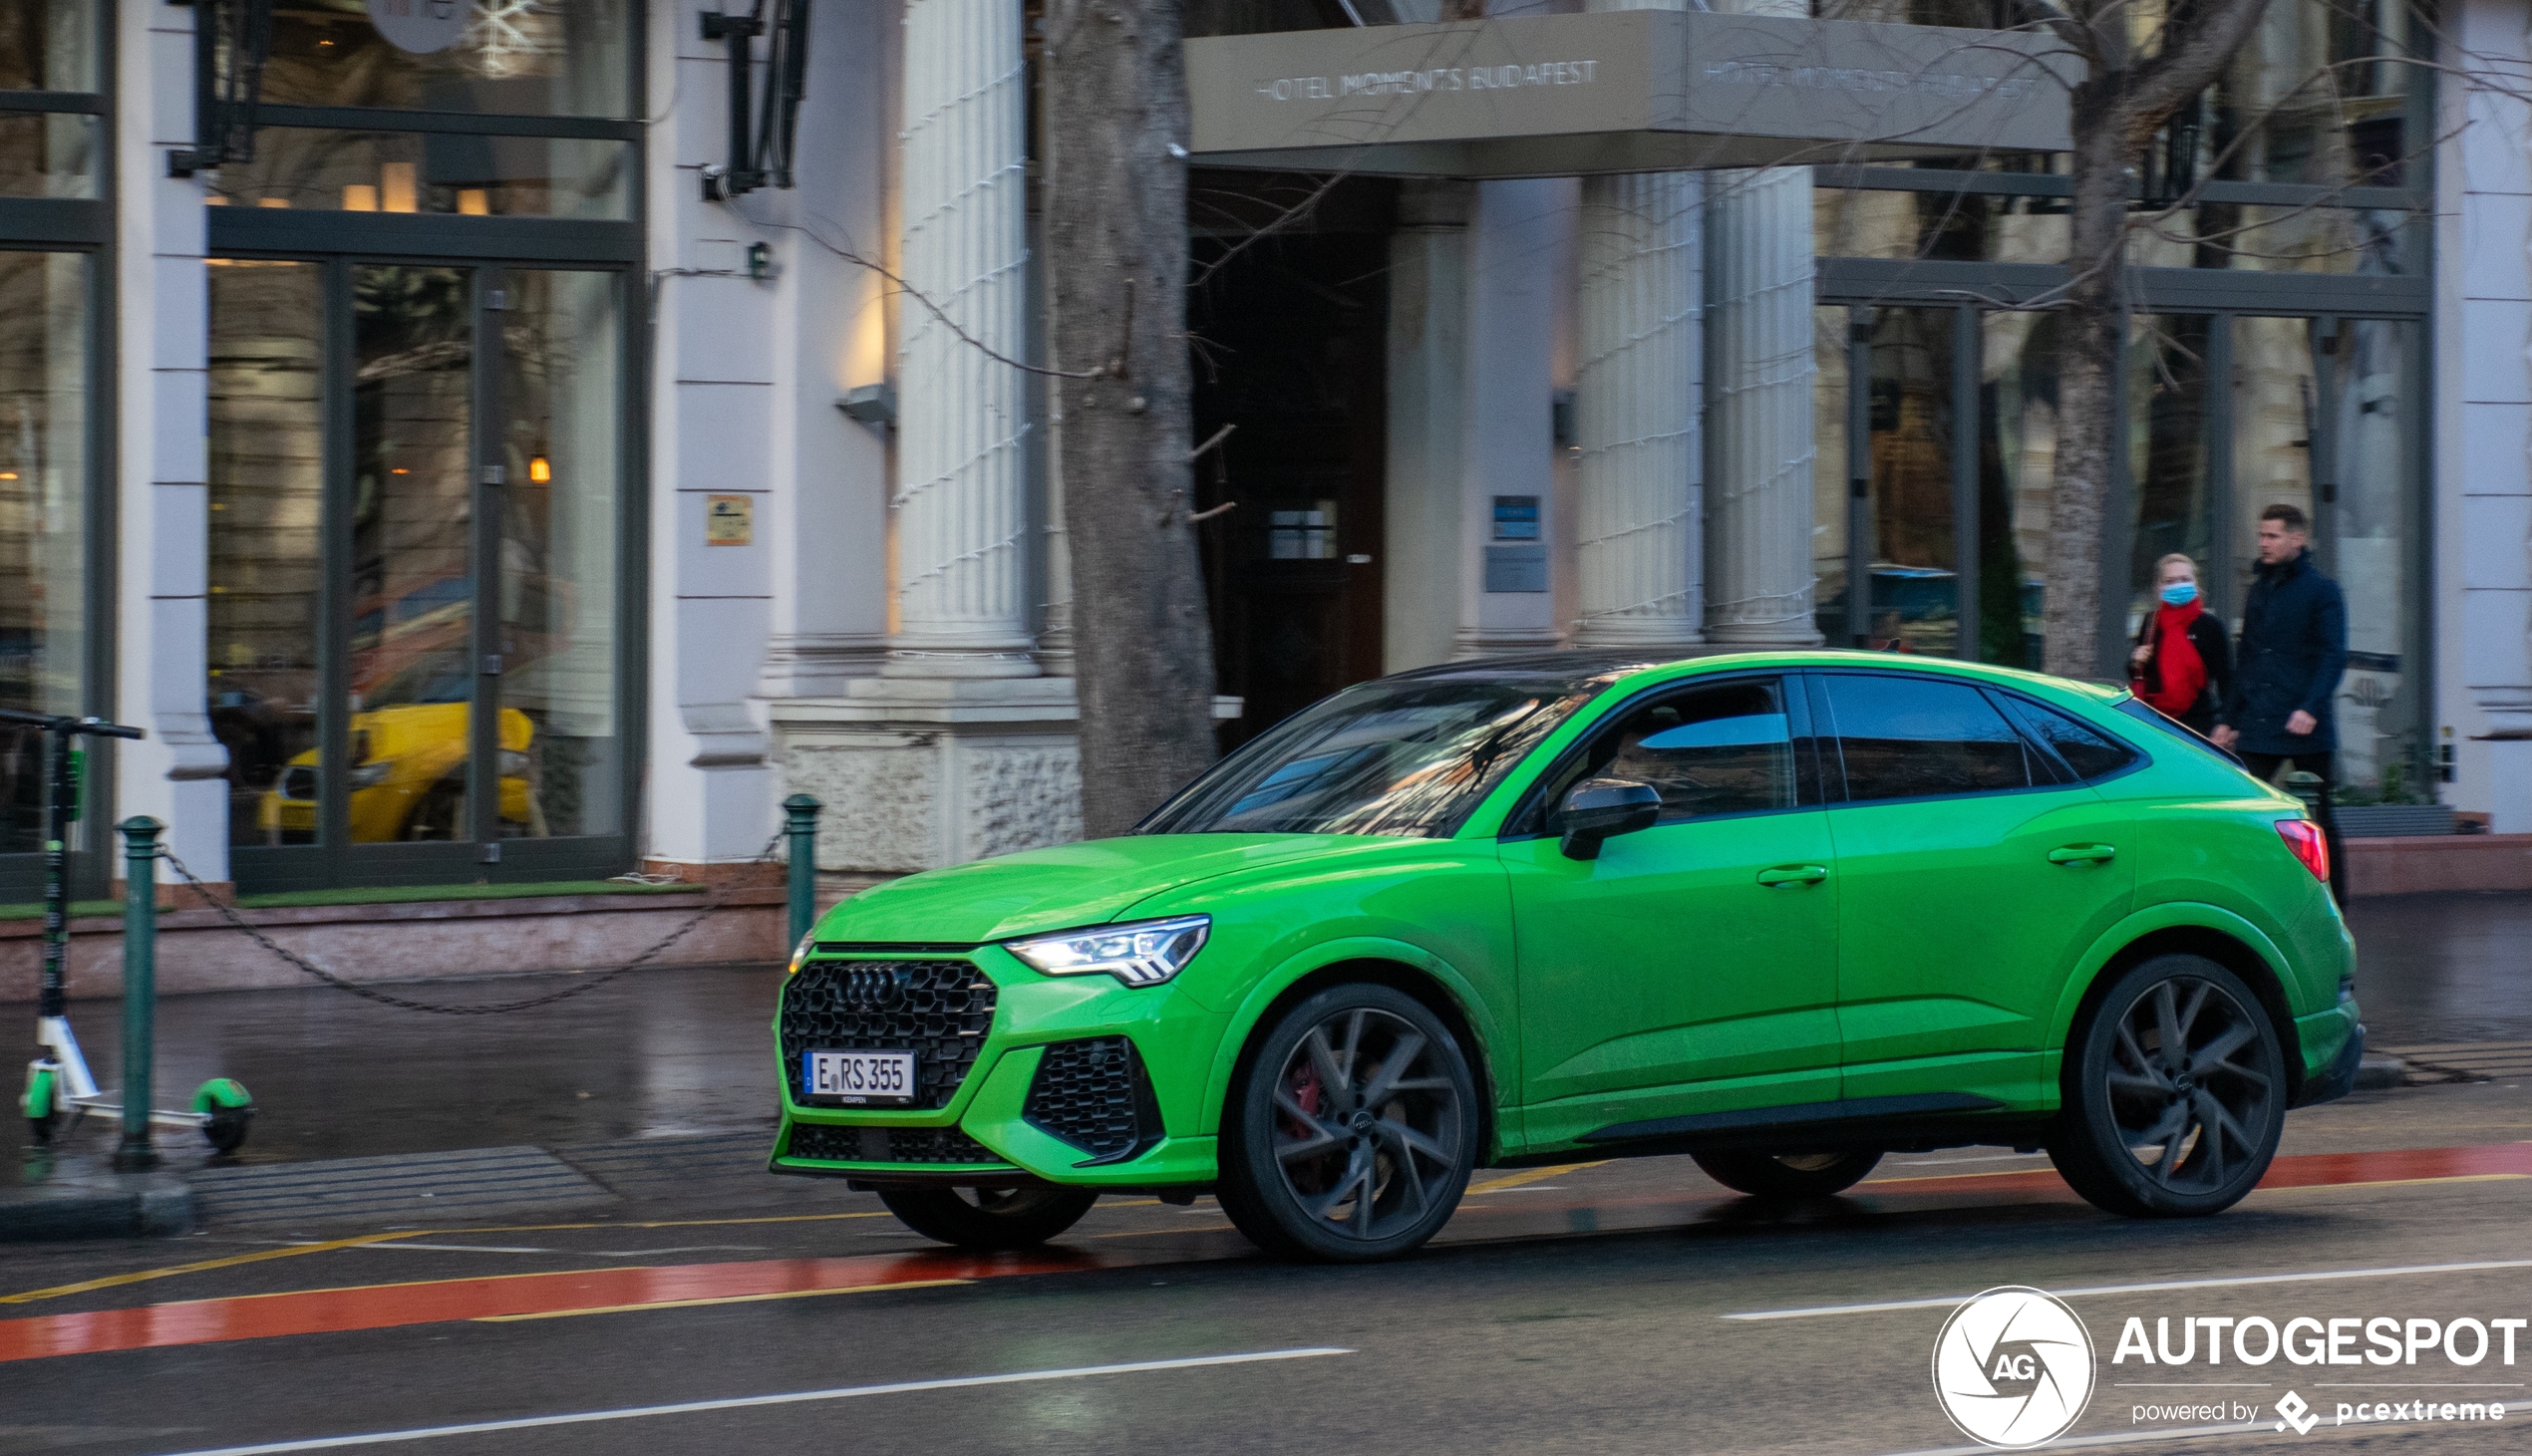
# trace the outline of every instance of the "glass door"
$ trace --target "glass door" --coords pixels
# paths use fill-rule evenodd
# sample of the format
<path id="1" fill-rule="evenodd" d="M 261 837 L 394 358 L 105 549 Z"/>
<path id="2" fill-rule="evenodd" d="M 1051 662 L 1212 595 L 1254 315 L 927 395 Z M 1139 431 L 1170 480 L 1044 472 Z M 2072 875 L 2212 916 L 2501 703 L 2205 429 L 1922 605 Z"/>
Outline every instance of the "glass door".
<path id="1" fill-rule="evenodd" d="M 611 272 L 524 270 L 448 263 L 212 260 L 211 713 L 231 755 L 231 838 L 240 885 L 267 889 L 583 876 L 625 859 L 626 762 L 622 708 L 620 276 Z"/>

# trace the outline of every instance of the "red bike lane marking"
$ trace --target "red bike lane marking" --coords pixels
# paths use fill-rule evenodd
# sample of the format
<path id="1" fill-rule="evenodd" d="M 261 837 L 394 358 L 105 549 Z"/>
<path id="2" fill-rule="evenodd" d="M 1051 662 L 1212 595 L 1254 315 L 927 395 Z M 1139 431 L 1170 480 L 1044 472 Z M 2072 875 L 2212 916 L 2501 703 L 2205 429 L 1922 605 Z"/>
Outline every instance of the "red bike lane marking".
<path id="1" fill-rule="evenodd" d="M 677 1305 L 684 1302 L 823 1293 L 1064 1272 L 1137 1262 L 1126 1257 L 1043 1249 L 1023 1255 L 938 1254 L 848 1257 L 591 1270 L 350 1287 L 205 1300 L 0 1321 L 0 1361 L 299 1334 L 339 1332 L 500 1316 Z"/>
<path id="2" fill-rule="evenodd" d="M 872 1256 L 627 1268 L 403 1283 L 268 1294 L 0 1320 L 0 1362 L 74 1354 L 392 1327 L 492 1317 L 665 1307 L 702 1300 L 740 1299 L 1001 1278 L 1181 1261 L 1170 1255 L 1140 1258 L 1110 1248 L 1095 1252 L 1054 1247 L 1023 1254 Z M 2261 1190 L 2532 1174 L 2532 1141 L 2505 1144 L 2278 1157 L 2260 1185 Z M 1998 1197 L 2075 1197 L 2053 1169 L 2022 1172 L 1876 1180 L 1852 1191 L 1879 1206 L 1889 1196 L 1983 1202 Z"/>

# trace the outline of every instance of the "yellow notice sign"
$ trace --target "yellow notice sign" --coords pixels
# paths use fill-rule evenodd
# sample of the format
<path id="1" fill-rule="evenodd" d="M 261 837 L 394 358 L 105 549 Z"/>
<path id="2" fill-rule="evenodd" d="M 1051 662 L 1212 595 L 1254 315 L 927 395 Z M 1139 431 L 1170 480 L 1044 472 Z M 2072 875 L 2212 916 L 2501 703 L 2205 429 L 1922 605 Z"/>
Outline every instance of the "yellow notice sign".
<path id="1" fill-rule="evenodd" d="M 706 543 L 711 546 L 744 546 L 753 543 L 753 499 L 746 495 L 712 495 L 707 498 Z"/>

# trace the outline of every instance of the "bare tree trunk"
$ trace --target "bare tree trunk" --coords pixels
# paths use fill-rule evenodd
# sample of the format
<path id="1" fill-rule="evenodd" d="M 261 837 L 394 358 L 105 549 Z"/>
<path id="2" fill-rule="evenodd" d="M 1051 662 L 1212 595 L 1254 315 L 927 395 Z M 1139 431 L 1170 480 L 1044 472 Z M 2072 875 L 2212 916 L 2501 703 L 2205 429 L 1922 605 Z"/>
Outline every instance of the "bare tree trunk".
<path id="1" fill-rule="evenodd" d="M 1215 757 L 1211 705 L 1215 684 L 1208 612 L 1190 514 L 1191 404 L 1184 303 L 1187 262 L 1184 144 L 1189 134 L 1181 0 L 1059 0 L 1050 7 L 1046 83 L 1046 229 L 1052 313 L 1051 353 L 1059 371 L 1096 371 L 1096 378 L 1055 380 L 1063 395 L 1060 454 L 1073 577 L 1085 832 L 1093 838 L 1119 834 Z"/>
<path id="2" fill-rule="evenodd" d="M 2063 676 L 2121 678 L 2125 665 L 2103 651 L 2101 581 L 2108 567 L 2124 575 L 2124 564 L 2102 562 L 2104 503 L 2124 431 L 2116 390 L 2123 330 L 2121 285 L 2129 227 L 2129 190 L 2154 135 L 2176 110 L 2213 84 L 2256 25 L 2269 0 L 2204 0 L 2170 7 L 2151 44 L 2137 44 L 2128 32 L 2136 12 L 2125 0 L 2080 0 L 2063 10 L 2050 0 L 2016 0 L 2025 22 L 2046 27 L 2084 58 L 2088 76 L 2071 94 L 2072 183 L 2067 289 L 2058 361 L 2059 422 L 2043 621 L 2047 670 Z"/>

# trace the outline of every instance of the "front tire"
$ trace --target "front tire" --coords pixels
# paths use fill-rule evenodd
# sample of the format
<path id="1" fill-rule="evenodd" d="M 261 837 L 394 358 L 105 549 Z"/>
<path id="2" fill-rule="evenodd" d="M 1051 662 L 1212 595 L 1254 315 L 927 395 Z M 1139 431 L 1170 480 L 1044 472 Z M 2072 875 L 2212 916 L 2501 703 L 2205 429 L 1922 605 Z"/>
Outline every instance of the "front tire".
<path id="1" fill-rule="evenodd" d="M 884 1188 L 877 1191 L 887 1209 L 915 1232 L 936 1241 L 979 1252 L 1001 1252 L 1038 1246 L 1072 1228 L 1098 1200 L 1096 1191 L 1057 1187 L 1034 1186 L 1011 1189 Z"/>
<path id="2" fill-rule="evenodd" d="M 1878 1150 L 1831 1153 L 1777 1154 L 1732 1151 L 1691 1154 L 1698 1166 L 1717 1182 L 1749 1196 L 1778 1199 L 1824 1197 L 1844 1192 L 1869 1174 L 1884 1155 Z"/>
<path id="3" fill-rule="evenodd" d="M 1453 1034 L 1430 1010 L 1400 991 L 1373 983 L 1323 990 L 1286 1013 L 1256 1045 L 1224 1111 L 1219 1202 L 1241 1232 L 1270 1255 L 1327 1262 L 1362 1263 L 1398 1257 L 1425 1243 L 1446 1223 L 1461 1197 L 1478 1152 L 1478 1118 L 1474 1078 Z"/>
<path id="4" fill-rule="evenodd" d="M 2120 975 L 2077 1030 L 2065 1052 L 2061 1107 L 2047 1143 L 2053 1162 L 2071 1187 L 2102 1210 L 2130 1217 L 2198 1217 L 2223 1211 L 2256 1187 L 2279 1147 L 2286 1104 L 2285 1066 L 2278 1031 L 2254 992 L 2233 972 L 2200 956 L 2177 954 L 2151 958 Z"/>

